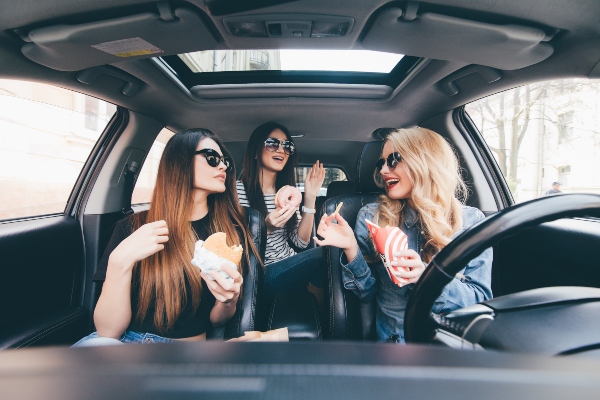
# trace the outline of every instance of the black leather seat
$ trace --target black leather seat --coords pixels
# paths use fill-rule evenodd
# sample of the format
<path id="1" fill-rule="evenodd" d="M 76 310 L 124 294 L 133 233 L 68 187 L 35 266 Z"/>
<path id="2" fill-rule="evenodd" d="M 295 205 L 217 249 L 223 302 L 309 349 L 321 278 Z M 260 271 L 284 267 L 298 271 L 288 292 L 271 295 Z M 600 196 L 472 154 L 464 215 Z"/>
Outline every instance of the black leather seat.
<path id="1" fill-rule="evenodd" d="M 262 290 L 264 270 L 252 252 L 249 252 L 250 258 L 250 264 L 247 269 L 242 286 L 240 299 L 239 298 L 235 315 L 222 327 L 218 328 L 214 328 L 207 332 L 207 338 L 216 339 L 220 338 L 227 339 L 243 336 L 246 331 L 265 330 L 267 314 L 266 306 L 262 301 Z M 255 245 L 259 251 L 260 255 L 264 258 L 266 246 L 266 230 L 265 221 L 261 213 L 254 209 L 248 207 L 244 207 L 246 214 L 249 228 Z"/>
<path id="2" fill-rule="evenodd" d="M 374 324 L 375 302 L 361 303 L 353 293 L 345 289 L 343 285 L 340 261 L 341 251 L 337 248 L 329 246 L 327 255 L 329 294 L 327 301 L 329 316 L 328 325 L 324 330 L 327 338 L 334 339 L 367 340 L 375 340 L 375 328 Z M 357 162 L 356 183 L 355 187 L 357 193 L 338 196 L 327 200 L 323 206 L 323 213 L 332 214 L 340 202 L 344 203 L 339 212 L 348 223 L 354 227 L 358 211 L 367 204 L 376 201 L 383 190 L 376 185 L 373 178 L 376 162 L 380 157 L 382 142 L 369 142 L 364 146 Z"/>
<path id="3" fill-rule="evenodd" d="M 333 181 L 328 185 L 327 189 L 326 196 L 317 197 L 316 207 L 317 215 L 315 219 L 315 223 L 317 224 L 324 212 L 323 206 L 326 201 L 331 198 L 343 195 L 351 194 L 356 193 L 355 183 L 351 181 Z"/>
<path id="4" fill-rule="evenodd" d="M 355 183 L 351 181 L 332 181 L 328 186 L 326 194 L 326 199 L 327 199 L 343 195 L 351 194 L 356 193 Z"/>

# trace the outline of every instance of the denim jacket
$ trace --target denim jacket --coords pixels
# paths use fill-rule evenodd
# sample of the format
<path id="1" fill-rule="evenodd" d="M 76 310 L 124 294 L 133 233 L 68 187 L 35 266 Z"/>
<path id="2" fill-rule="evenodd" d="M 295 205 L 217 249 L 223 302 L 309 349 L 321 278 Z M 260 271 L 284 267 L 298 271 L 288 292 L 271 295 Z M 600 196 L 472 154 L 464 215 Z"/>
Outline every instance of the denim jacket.
<path id="1" fill-rule="evenodd" d="M 375 296 L 377 304 L 376 319 L 376 329 L 378 340 L 404 343 L 404 315 L 408 299 L 415 284 L 410 284 L 401 288 L 393 284 L 373 245 L 372 239 L 365 223 L 365 219 L 372 220 L 380 203 L 370 203 L 359 210 L 354 232 L 360 249 L 354 260 L 348 262 L 342 251 L 341 262 L 344 286 L 366 303 Z M 492 248 L 488 248 L 468 263 L 461 273 L 466 278 L 462 279 L 455 278 L 446 286 L 431 310 L 436 313 L 447 313 L 453 310 L 472 305 L 492 297 L 491 286 Z M 425 240 L 417 213 L 407 205 L 404 209 L 404 220 L 401 229 L 408 237 L 408 248 L 414 250 L 421 255 Z M 463 206 L 463 229 L 456 233 L 455 237 L 466 229 L 485 218 L 482 212 L 476 208 Z M 377 261 L 367 264 L 363 256 Z"/>

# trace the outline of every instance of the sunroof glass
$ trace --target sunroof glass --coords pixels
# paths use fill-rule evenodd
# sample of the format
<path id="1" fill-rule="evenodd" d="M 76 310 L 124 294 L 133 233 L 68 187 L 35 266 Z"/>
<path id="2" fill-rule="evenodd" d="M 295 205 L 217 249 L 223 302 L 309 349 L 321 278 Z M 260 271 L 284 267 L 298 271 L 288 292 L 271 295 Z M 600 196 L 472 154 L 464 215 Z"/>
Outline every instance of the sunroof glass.
<path id="1" fill-rule="evenodd" d="M 195 73 L 246 71 L 268 70 L 275 71 L 326 71 L 388 73 L 396 66 L 403 56 L 399 54 L 387 53 L 363 50 L 289 50 L 213 50 L 182 54 L 178 55 L 184 63 Z"/>

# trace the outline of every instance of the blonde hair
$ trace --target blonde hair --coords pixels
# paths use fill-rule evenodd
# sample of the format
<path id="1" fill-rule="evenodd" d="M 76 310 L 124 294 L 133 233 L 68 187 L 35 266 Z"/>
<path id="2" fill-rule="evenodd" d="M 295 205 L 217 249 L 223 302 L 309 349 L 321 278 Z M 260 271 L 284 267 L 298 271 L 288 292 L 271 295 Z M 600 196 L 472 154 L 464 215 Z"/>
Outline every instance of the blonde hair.
<path id="1" fill-rule="evenodd" d="M 426 241 L 421 254 L 423 261 L 430 262 L 434 255 L 450 242 L 453 235 L 462 228 L 462 207 L 467 191 L 461 176 L 457 157 L 449 143 L 440 135 L 428 129 L 416 127 L 407 129 L 398 129 L 391 132 L 386 138 L 385 142 L 389 142 L 395 151 L 399 152 L 402 160 L 396 168 L 404 168 L 411 181 L 413 188 L 409 199 L 392 199 L 386 194 L 379 197 L 380 206 L 373 221 L 381 226 L 399 226 L 402 221 L 404 207 L 411 201 L 411 206 L 417 212 Z M 375 181 L 379 186 L 386 187 L 380 173 L 375 171 Z"/>

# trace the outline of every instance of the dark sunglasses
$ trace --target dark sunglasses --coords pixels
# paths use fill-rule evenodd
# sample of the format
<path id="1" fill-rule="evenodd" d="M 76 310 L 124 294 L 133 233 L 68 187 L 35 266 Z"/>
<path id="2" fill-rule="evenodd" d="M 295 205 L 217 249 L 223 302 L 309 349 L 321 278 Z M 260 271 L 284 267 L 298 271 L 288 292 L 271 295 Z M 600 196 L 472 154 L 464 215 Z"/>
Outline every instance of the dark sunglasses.
<path id="1" fill-rule="evenodd" d="M 286 155 L 290 155 L 294 154 L 295 150 L 295 146 L 293 142 L 286 140 L 281 141 L 276 138 L 267 138 L 264 143 L 267 150 L 271 152 L 276 152 L 281 145 L 283 148 L 283 150 Z"/>
<path id="2" fill-rule="evenodd" d="M 388 155 L 387 159 L 382 158 L 377 161 L 376 164 L 376 168 L 379 173 L 382 169 L 385 163 L 387 163 L 387 165 L 390 171 L 395 169 L 398 163 L 402 161 L 402 159 L 399 152 L 393 152 Z"/>
<path id="3" fill-rule="evenodd" d="M 221 162 L 226 166 L 226 172 L 231 172 L 233 169 L 233 163 L 231 159 L 225 156 L 221 156 L 216 150 L 208 148 L 202 149 L 195 152 L 195 154 L 203 154 L 206 159 L 208 164 L 212 167 L 218 167 Z"/>

